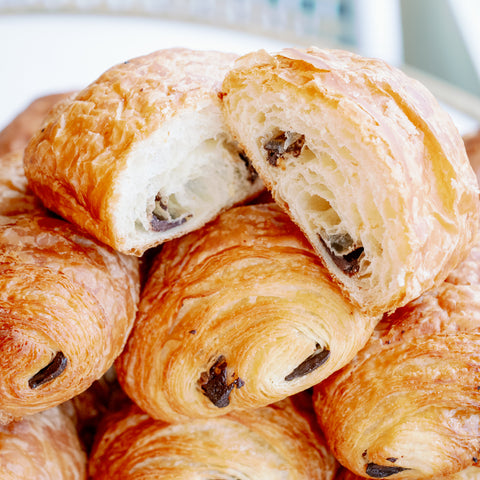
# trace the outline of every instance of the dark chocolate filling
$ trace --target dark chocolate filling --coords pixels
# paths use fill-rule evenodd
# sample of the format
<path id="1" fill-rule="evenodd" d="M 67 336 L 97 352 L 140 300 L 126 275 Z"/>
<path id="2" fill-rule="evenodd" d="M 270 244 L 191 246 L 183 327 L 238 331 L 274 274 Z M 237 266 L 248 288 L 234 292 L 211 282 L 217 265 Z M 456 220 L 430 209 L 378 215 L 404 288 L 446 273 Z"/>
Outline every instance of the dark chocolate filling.
<path id="1" fill-rule="evenodd" d="M 289 154 L 295 157 L 299 157 L 305 142 L 305 136 L 295 132 L 287 131 L 286 132 L 282 132 L 273 137 L 264 144 L 264 148 L 267 152 L 267 160 L 271 166 L 278 166 L 278 158 L 283 158 L 285 154 Z"/>
<path id="2" fill-rule="evenodd" d="M 162 232 L 167 231 L 183 224 L 187 222 L 192 216 L 192 215 L 183 216 L 176 219 L 171 220 L 165 219 L 160 218 L 155 212 L 153 212 L 151 221 L 150 223 L 153 231 L 158 232 Z"/>
<path id="3" fill-rule="evenodd" d="M 328 246 L 320 234 L 318 236 L 322 244 L 335 264 L 340 270 L 347 275 L 352 276 L 359 272 L 360 266 L 360 258 L 364 251 L 364 247 L 359 247 L 344 255 L 338 255 L 330 248 Z"/>
<path id="4" fill-rule="evenodd" d="M 65 369 L 67 365 L 68 361 L 64 354 L 60 351 L 56 353 L 56 354 L 51 362 L 45 367 L 40 370 L 33 376 L 28 380 L 29 388 L 34 389 L 51 381 L 58 377 Z"/>
<path id="5" fill-rule="evenodd" d="M 286 381 L 291 381 L 295 379 L 306 375 L 310 373 L 319 367 L 326 362 L 330 355 L 330 351 L 325 348 L 321 348 L 317 343 L 315 352 L 299 365 L 289 374 L 285 378 Z"/>
<path id="6" fill-rule="evenodd" d="M 229 396 L 233 389 L 243 387 L 245 383 L 242 379 L 237 377 L 234 381 L 229 384 L 227 378 L 227 363 L 224 356 L 220 355 L 214 364 L 209 370 L 209 372 L 203 372 L 198 382 L 200 385 L 204 395 L 208 397 L 211 402 L 218 408 L 223 408 L 228 406 L 230 402 Z"/>
<path id="7" fill-rule="evenodd" d="M 248 173 L 247 180 L 251 183 L 253 184 L 256 180 L 258 178 L 258 174 L 252 164 L 251 161 L 247 155 L 242 151 L 241 150 L 238 154 L 240 158 L 243 162 L 244 163 Z"/>
<path id="8" fill-rule="evenodd" d="M 366 474 L 374 478 L 385 478 L 405 470 L 409 470 L 407 468 L 396 466 L 386 466 L 378 465 L 374 463 L 368 463 L 366 469 Z"/>

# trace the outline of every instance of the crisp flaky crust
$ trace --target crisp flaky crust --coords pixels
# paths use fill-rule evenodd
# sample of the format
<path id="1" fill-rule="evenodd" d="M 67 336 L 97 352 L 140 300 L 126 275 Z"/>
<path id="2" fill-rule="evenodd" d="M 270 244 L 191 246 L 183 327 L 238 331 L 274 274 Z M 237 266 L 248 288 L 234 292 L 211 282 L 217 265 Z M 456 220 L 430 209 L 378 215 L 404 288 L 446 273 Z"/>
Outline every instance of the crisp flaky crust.
<path id="1" fill-rule="evenodd" d="M 125 349 L 116 364 L 119 381 L 129 396 L 152 416 L 172 423 L 198 417 L 220 416 L 230 411 L 260 407 L 311 387 L 348 362 L 365 343 L 373 330 L 376 319 L 361 313 L 341 293 L 300 231 L 276 204 L 232 208 L 203 228 L 166 244 L 156 259 L 146 286 L 143 291 L 136 323 Z"/>
<path id="2" fill-rule="evenodd" d="M 316 389 L 315 405 L 318 417 L 332 451 L 343 465 L 358 475 L 377 478 L 389 475 L 396 479 L 439 478 L 443 475 L 451 475 L 480 462 L 479 412 L 480 399 L 480 246 L 476 245 L 468 256 L 438 289 L 429 292 L 381 321 L 366 346 L 350 364 L 321 383 Z"/>
<path id="3" fill-rule="evenodd" d="M 335 474 L 337 463 L 325 445 L 323 436 L 317 426 L 311 411 L 310 399 L 294 397 L 270 406 L 242 413 L 231 413 L 221 418 L 199 419 L 180 425 L 173 425 L 151 419 L 135 405 L 109 419 L 107 426 L 99 432 L 95 447 L 89 463 L 89 470 L 93 480 L 120 478 L 125 480 L 142 479 L 205 479 L 220 478 L 224 479 L 307 480 L 332 480 Z"/>
<path id="4" fill-rule="evenodd" d="M 46 214 L 47 212 L 41 201 L 34 195 L 28 187 L 23 166 L 23 151 L 19 150 L 1 155 L 0 156 L 0 215 L 5 215 L 9 216 L 27 213 L 41 213 Z"/>
<path id="5" fill-rule="evenodd" d="M 81 233 L 79 229 L 62 220 L 39 215 L 23 215 L 0 218 L 0 424 L 46 409 L 65 401 L 88 388 L 92 382 L 102 376 L 121 352 L 134 321 L 139 295 L 138 259 L 120 254 Z"/>
<path id="6" fill-rule="evenodd" d="M 462 139 L 452 121 L 424 87 L 398 70 L 379 60 L 369 59 L 344 51 L 311 48 L 306 50 L 286 49 L 274 55 L 261 51 L 241 57 L 222 83 L 222 98 L 228 124 L 276 200 L 302 229 L 346 294 L 362 308 L 370 312 L 392 311 L 440 283 L 467 253 L 473 242 L 478 226 L 478 185 L 468 161 Z"/>
<path id="7" fill-rule="evenodd" d="M 41 126 L 47 115 L 53 106 L 70 95 L 70 93 L 58 93 L 56 94 L 46 95 L 38 98 L 33 101 L 8 124 L 0 133 L 0 156 L 10 152 L 24 149 L 32 136 Z"/>
<path id="8" fill-rule="evenodd" d="M 44 480 L 87 480 L 87 457 L 78 437 L 74 420 L 70 414 L 68 406 L 58 406 L 16 422 L 0 427 L 0 480 L 23 480 L 27 479 Z"/>
<path id="9" fill-rule="evenodd" d="M 231 138 L 224 121 L 217 89 L 236 56 L 229 53 L 172 48 L 163 50 L 116 65 L 50 115 L 42 129 L 36 133 L 26 150 L 25 168 L 31 187 L 47 207 L 119 251 L 140 255 L 147 249 L 197 228 L 213 218 L 221 211 L 258 193 L 263 187 L 247 158 Z"/>

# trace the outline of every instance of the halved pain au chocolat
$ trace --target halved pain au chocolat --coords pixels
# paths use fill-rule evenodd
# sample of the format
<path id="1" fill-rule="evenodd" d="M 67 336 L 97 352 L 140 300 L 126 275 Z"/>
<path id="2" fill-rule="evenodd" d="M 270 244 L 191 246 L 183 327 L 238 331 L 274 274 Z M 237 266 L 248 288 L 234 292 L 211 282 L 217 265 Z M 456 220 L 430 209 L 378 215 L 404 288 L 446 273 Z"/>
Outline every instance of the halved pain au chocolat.
<path id="1" fill-rule="evenodd" d="M 203 392 L 216 407 L 221 408 L 227 407 L 230 402 L 230 394 L 235 387 L 239 388 L 243 387 L 245 383 L 242 379 L 238 377 L 230 383 L 228 383 L 227 374 L 227 363 L 224 356 L 220 355 L 208 372 L 202 372 L 202 373 L 198 382 Z"/>
<path id="2" fill-rule="evenodd" d="M 360 246 L 352 249 L 346 254 L 338 253 L 345 251 L 346 245 L 350 244 L 351 237 L 347 234 L 344 235 L 344 240 L 340 239 L 338 235 L 330 242 L 331 249 L 320 234 L 318 236 L 322 245 L 325 249 L 337 267 L 344 273 L 349 276 L 352 276 L 359 272 L 360 268 L 360 258 L 364 252 L 364 248 Z"/>
<path id="3" fill-rule="evenodd" d="M 299 156 L 305 143 L 305 139 L 304 135 L 290 131 L 284 131 L 286 132 L 281 132 L 273 137 L 264 144 L 264 148 L 267 152 L 267 159 L 270 165 L 277 166 L 279 158 L 284 158 L 284 154 L 288 154 L 297 157 Z"/>
<path id="4" fill-rule="evenodd" d="M 405 470 L 408 470 L 408 468 L 397 466 L 386 466 L 378 465 L 374 463 L 368 463 L 366 467 L 366 474 L 373 478 L 385 478 Z"/>
<path id="5" fill-rule="evenodd" d="M 320 347 L 320 345 L 316 344 L 316 351 L 300 364 L 289 374 L 285 378 L 286 381 L 291 381 L 295 379 L 306 375 L 310 373 L 325 363 L 328 359 L 330 355 L 330 351 L 326 348 Z"/>
<path id="6" fill-rule="evenodd" d="M 50 382 L 62 374 L 66 367 L 68 362 L 67 357 L 60 351 L 58 351 L 50 363 L 46 366 L 40 370 L 28 380 L 29 387 L 33 389 Z"/>

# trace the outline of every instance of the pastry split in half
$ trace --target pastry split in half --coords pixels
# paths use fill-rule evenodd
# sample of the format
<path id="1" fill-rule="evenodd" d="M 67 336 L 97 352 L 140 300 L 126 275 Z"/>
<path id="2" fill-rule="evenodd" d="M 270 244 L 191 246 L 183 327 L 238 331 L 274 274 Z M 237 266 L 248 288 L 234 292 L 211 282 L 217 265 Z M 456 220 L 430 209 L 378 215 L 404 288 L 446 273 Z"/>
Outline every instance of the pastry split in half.
<path id="1" fill-rule="evenodd" d="M 232 138 L 225 125 L 218 93 L 223 78 L 237 55 L 218 52 L 173 48 L 155 52 L 114 66 L 79 93 L 56 108 L 30 142 L 25 152 L 25 169 L 31 188 L 47 207 L 71 222 L 78 225 L 100 240 L 121 252 L 140 255 L 147 249 L 198 228 L 215 217 L 219 212 L 256 194 L 264 188 L 244 153 Z"/>
<path id="2" fill-rule="evenodd" d="M 441 282 L 466 254 L 471 246 L 478 226 L 478 184 L 468 161 L 462 139 L 452 121 L 425 87 L 396 69 L 379 60 L 365 58 L 346 51 L 311 48 L 306 50 L 286 49 L 273 56 L 262 50 L 240 58 L 225 78 L 221 94 L 228 124 L 275 199 L 301 228 L 345 293 L 365 311 L 376 313 L 393 310 Z"/>
<path id="3" fill-rule="evenodd" d="M 328 378 L 315 388 L 315 407 L 320 424 L 330 447 L 342 465 L 360 476 L 370 478 L 412 479 L 453 478 L 479 478 L 466 473 L 479 471 L 480 351 L 480 246 L 476 244 L 467 258 L 447 278 L 441 286 L 428 292 L 381 321 L 365 347 L 348 365 Z"/>
<path id="4" fill-rule="evenodd" d="M 308 480 L 333 480 L 338 465 L 326 446 L 311 409 L 311 399 L 298 396 L 273 405 L 246 412 L 231 413 L 221 418 L 199 419 L 179 425 L 174 425 L 153 419 L 133 405 L 106 418 L 105 425 L 98 431 L 95 445 L 90 458 L 89 471 L 92 480 L 121 478 L 125 480 L 144 478 L 195 479 Z"/>
<path id="5" fill-rule="evenodd" d="M 115 364 L 120 383 L 128 395 L 152 417 L 174 423 L 194 418 L 223 416 L 230 411 L 244 410 L 261 407 L 311 387 L 348 363 L 367 341 L 378 319 L 363 313 L 346 298 L 330 276 L 299 229 L 276 204 L 233 207 L 204 227 L 181 238 L 166 243 L 156 258 L 141 297 L 137 319 L 124 351 Z"/>

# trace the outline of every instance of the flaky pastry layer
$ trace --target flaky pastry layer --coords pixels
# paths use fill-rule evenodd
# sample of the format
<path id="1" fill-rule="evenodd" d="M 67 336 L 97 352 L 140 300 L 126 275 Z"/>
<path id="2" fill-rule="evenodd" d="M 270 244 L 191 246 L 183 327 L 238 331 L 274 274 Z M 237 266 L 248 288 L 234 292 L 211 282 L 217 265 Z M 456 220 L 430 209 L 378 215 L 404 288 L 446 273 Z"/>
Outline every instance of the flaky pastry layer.
<path id="1" fill-rule="evenodd" d="M 229 126 L 276 200 L 301 228 L 345 293 L 364 310 L 373 313 L 392 311 L 440 283 L 468 252 L 478 229 L 478 184 L 468 161 L 462 139 L 450 118 L 421 84 L 380 60 L 364 58 L 346 51 L 312 49 L 286 49 L 274 55 L 261 50 L 239 58 L 223 82 L 222 99 Z"/>
<path id="2" fill-rule="evenodd" d="M 90 459 L 89 469 L 93 480 L 120 478 L 127 480 L 151 478 L 196 480 L 218 478 L 226 479 L 285 480 L 332 480 L 338 464 L 325 446 L 323 437 L 316 424 L 309 405 L 310 399 L 286 399 L 274 405 L 247 412 L 229 414 L 220 418 L 196 420 L 180 425 L 173 425 L 151 419 L 136 406 L 132 406 L 107 420 L 107 426 L 99 432 L 96 444 Z"/>
<path id="3" fill-rule="evenodd" d="M 0 426 L 0 479 L 5 480 L 24 479 L 47 480 L 87 480 L 87 457 L 83 447 L 78 437 L 74 419 L 69 406 L 58 406 L 5 426 Z"/>

